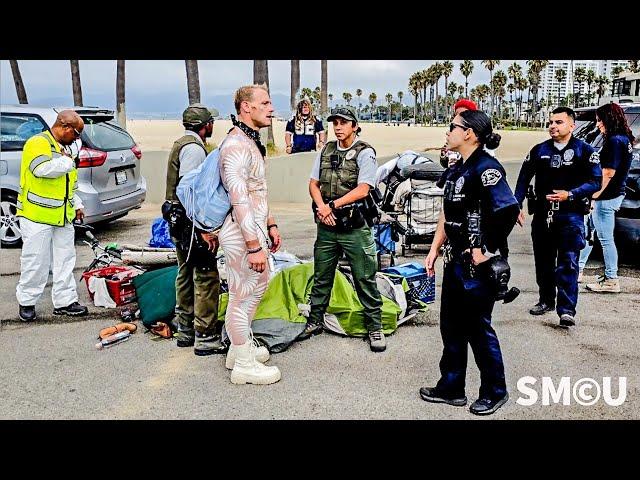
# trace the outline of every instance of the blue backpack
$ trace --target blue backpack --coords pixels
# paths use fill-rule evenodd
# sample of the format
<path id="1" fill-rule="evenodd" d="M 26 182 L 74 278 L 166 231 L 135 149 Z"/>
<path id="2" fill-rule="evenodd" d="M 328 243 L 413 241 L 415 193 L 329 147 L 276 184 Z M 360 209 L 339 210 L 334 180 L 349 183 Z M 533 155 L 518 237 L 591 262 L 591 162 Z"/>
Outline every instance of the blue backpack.
<path id="1" fill-rule="evenodd" d="M 211 232 L 220 228 L 232 208 L 230 203 L 229 196 L 221 181 L 219 161 L 221 145 L 206 156 L 204 161 L 200 166 L 184 175 L 177 186 L 176 193 L 189 218 L 195 226 L 204 231 Z"/>

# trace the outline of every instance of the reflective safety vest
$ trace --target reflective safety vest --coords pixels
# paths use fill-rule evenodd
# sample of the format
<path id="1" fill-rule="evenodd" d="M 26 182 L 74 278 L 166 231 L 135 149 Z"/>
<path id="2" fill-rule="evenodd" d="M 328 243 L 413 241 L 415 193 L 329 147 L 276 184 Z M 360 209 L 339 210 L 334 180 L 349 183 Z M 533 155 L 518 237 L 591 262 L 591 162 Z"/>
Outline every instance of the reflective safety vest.
<path id="1" fill-rule="evenodd" d="M 20 187 L 17 203 L 17 216 L 21 216 L 35 222 L 57 226 L 64 226 L 65 220 L 71 223 L 76 215 L 73 203 L 73 194 L 77 188 L 77 169 L 73 169 L 69 172 L 56 178 L 38 177 L 36 167 L 61 156 L 61 151 L 58 144 L 49 132 L 45 131 L 28 139 L 24 145 L 21 162 Z"/>
<path id="2" fill-rule="evenodd" d="M 357 187 L 357 183 L 359 171 L 357 160 L 358 156 L 362 150 L 373 147 L 362 140 L 355 142 L 348 150 L 338 150 L 337 145 L 337 141 L 331 141 L 327 143 L 321 152 L 320 167 L 320 189 L 322 196 L 325 201 L 336 200 Z"/>

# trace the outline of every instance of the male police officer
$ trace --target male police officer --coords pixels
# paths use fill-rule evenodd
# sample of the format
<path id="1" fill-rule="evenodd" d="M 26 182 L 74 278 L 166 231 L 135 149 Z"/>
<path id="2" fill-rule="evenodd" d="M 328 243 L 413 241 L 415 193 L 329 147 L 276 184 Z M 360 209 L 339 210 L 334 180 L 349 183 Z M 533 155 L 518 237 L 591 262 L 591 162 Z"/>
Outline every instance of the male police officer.
<path id="1" fill-rule="evenodd" d="M 598 153 L 588 144 L 572 136 L 575 125 L 575 113 L 569 107 L 557 107 L 551 114 L 549 125 L 550 139 L 532 148 L 521 167 L 515 193 L 521 209 L 518 222 L 521 226 L 525 220 L 522 205 L 531 179 L 535 175 L 535 200 L 529 199 L 536 204 L 528 208 L 533 211 L 532 236 L 537 283 L 539 287 L 539 302 L 529 311 L 533 315 L 541 315 L 555 308 L 560 318 L 560 325 L 566 327 L 574 325 L 578 292 L 578 259 L 580 251 L 585 245 L 584 216 L 591 195 L 600 189 L 602 175 Z"/>
<path id="2" fill-rule="evenodd" d="M 21 227 L 23 242 L 21 257 L 21 276 L 15 292 L 19 305 L 19 316 L 22 321 L 32 321 L 36 319 L 35 305 L 45 288 L 50 268 L 53 274 L 52 297 L 55 315 L 83 316 L 88 313 L 87 307 L 79 304 L 73 270 L 76 258 L 73 221 L 83 219 L 84 214 L 82 202 L 76 191 L 78 187 L 76 164 L 70 146 L 80 137 L 84 127 L 83 119 L 74 110 L 64 110 L 59 113 L 51 131 L 45 131 L 28 139 L 23 147 L 20 181 L 20 191 L 17 204 L 17 216 L 21 217 Z"/>
<path id="3" fill-rule="evenodd" d="M 374 187 L 377 168 L 375 150 L 368 144 L 356 138 L 360 130 L 355 108 L 348 106 L 335 109 L 328 119 L 333 125 L 337 141 L 328 142 L 317 157 L 310 176 L 309 191 L 316 208 L 317 236 L 314 248 L 314 282 L 310 297 L 311 308 L 307 326 L 300 338 L 305 338 L 322 332 L 323 316 L 328 305 L 338 262 L 344 251 L 350 265 L 357 295 L 364 308 L 371 350 L 378 352 L 386 350 L 386 341 L 382 331 L 381 314 L 382 299 L 376 284 L 376 249 L 371 230 L 361 209 L 355 204 L 368 196 L 370 188 Z"/>
<path id="4" fill-rule="evenodd" d="M 218 112 L 201 104 L 190 104 L 183 113 L 184 135 L 175 141 L 169 156 L 167 174 L 166 201 L 163 207 L 163 215 L 169 222 L 172 239 L 176 245 L 176 251 L 178 263 L 178 274 L 176 278 L 176 303 L 177 343 L 178 347 L 187 347 L 194 346 L 194 353 L 201 356 L 216 353 L 223 353 L 227 349 L 221 344 L 219 335 L 215 333 L 218 310 L 219 288 L 219 278 L 216 259 L 217 241 L 215 236 L 201 235 L 193 230 L 193 225 L 186 216 L 183 208 L 176 194 L 176 187 L 183 176 L 203 163 L 207 155 L 204 142 L 212 135 L 214 119 Z"/>

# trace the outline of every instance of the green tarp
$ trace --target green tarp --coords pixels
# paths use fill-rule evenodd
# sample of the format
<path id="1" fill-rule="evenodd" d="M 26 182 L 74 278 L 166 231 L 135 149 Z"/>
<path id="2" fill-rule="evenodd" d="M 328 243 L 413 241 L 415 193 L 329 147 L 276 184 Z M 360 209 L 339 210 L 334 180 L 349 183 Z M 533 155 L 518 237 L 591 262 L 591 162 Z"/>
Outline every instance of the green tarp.
<path id="1" fill-rule="evenodd" d="M 281 270 L 272 278 L 264 295 L 257 309 L 252 328 L 255 337 L 263 341 L 272 352 L 284 351 L 303 332 L 307 319 L 300 311 L 306 309 L 313 281 L 313 263 L 308 262 Z M 169 322 L 174 317 L 175 301 L 175 280 L 177 273 L 177 267 L 173 266 L 141 274 L 134 278 L 141 319 L 144 325 L 148 327 L 159 321 Z M 340 326 L 334 325 L 331 329 L 350 336 L 365 336 L 367 332 L 364 319 L 363 308 L 352 285 L 344 274 L 337 270 L 330 299 L 330 303 L 326 313 L 334 316 Z M 396 330 L 403 311 L 400 305 L 383 294 L 382 321 L 384 334 L 390 334 Z M 228 302 L 228 293 L 220 295 L 218 317 L 223 323 Z M 407 287 L 405 281 L 402 281 L 404 291 Z"/>
<path id="2" fill-rule="evenodd" d="M 306 323 L 306 318 L 299 312 L 298 304 L 306 304 L 313 284 L 313 263 L 309 262 L 294 266 L 281 271 L 273 277 L 257 309 L 254 321 L 277 318 L 291 322 Z M 356 336 L 367 335 L 367 330 L 365 326 L 362 303 L 358 300 L 356 291 L 347 279 L 341 272 L 337 270 L 327 313 L 335 315 L 346 334 Z M 383 330 L 385 334 L 393 333 L 397 328 L 397 321 L 402 309 L 393 301 L 383 296 L 382 317 Z M 223 321 L 229 297 L 226 293 L 221 296 L 219 307 L 219 318 Z"/>

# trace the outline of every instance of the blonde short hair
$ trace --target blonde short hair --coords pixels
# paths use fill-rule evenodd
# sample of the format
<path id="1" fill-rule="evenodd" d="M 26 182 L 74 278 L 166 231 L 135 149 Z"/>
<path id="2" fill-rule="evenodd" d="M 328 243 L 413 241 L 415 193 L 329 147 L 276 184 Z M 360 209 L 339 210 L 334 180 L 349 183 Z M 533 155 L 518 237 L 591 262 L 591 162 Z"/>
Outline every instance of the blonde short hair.
<path id="1" fill-rule="evenodd" d="M 254 89 L 261 89 L 268 93 L 268 89 L 263 85 L 255 84 L 253 85 L 243 86 L 238 89 L 235 93 L 234 98 L 234 103 L 237 115 L 240 113 L 240 106 L 242 102 L 247 101 L 253 101 Z"/>

